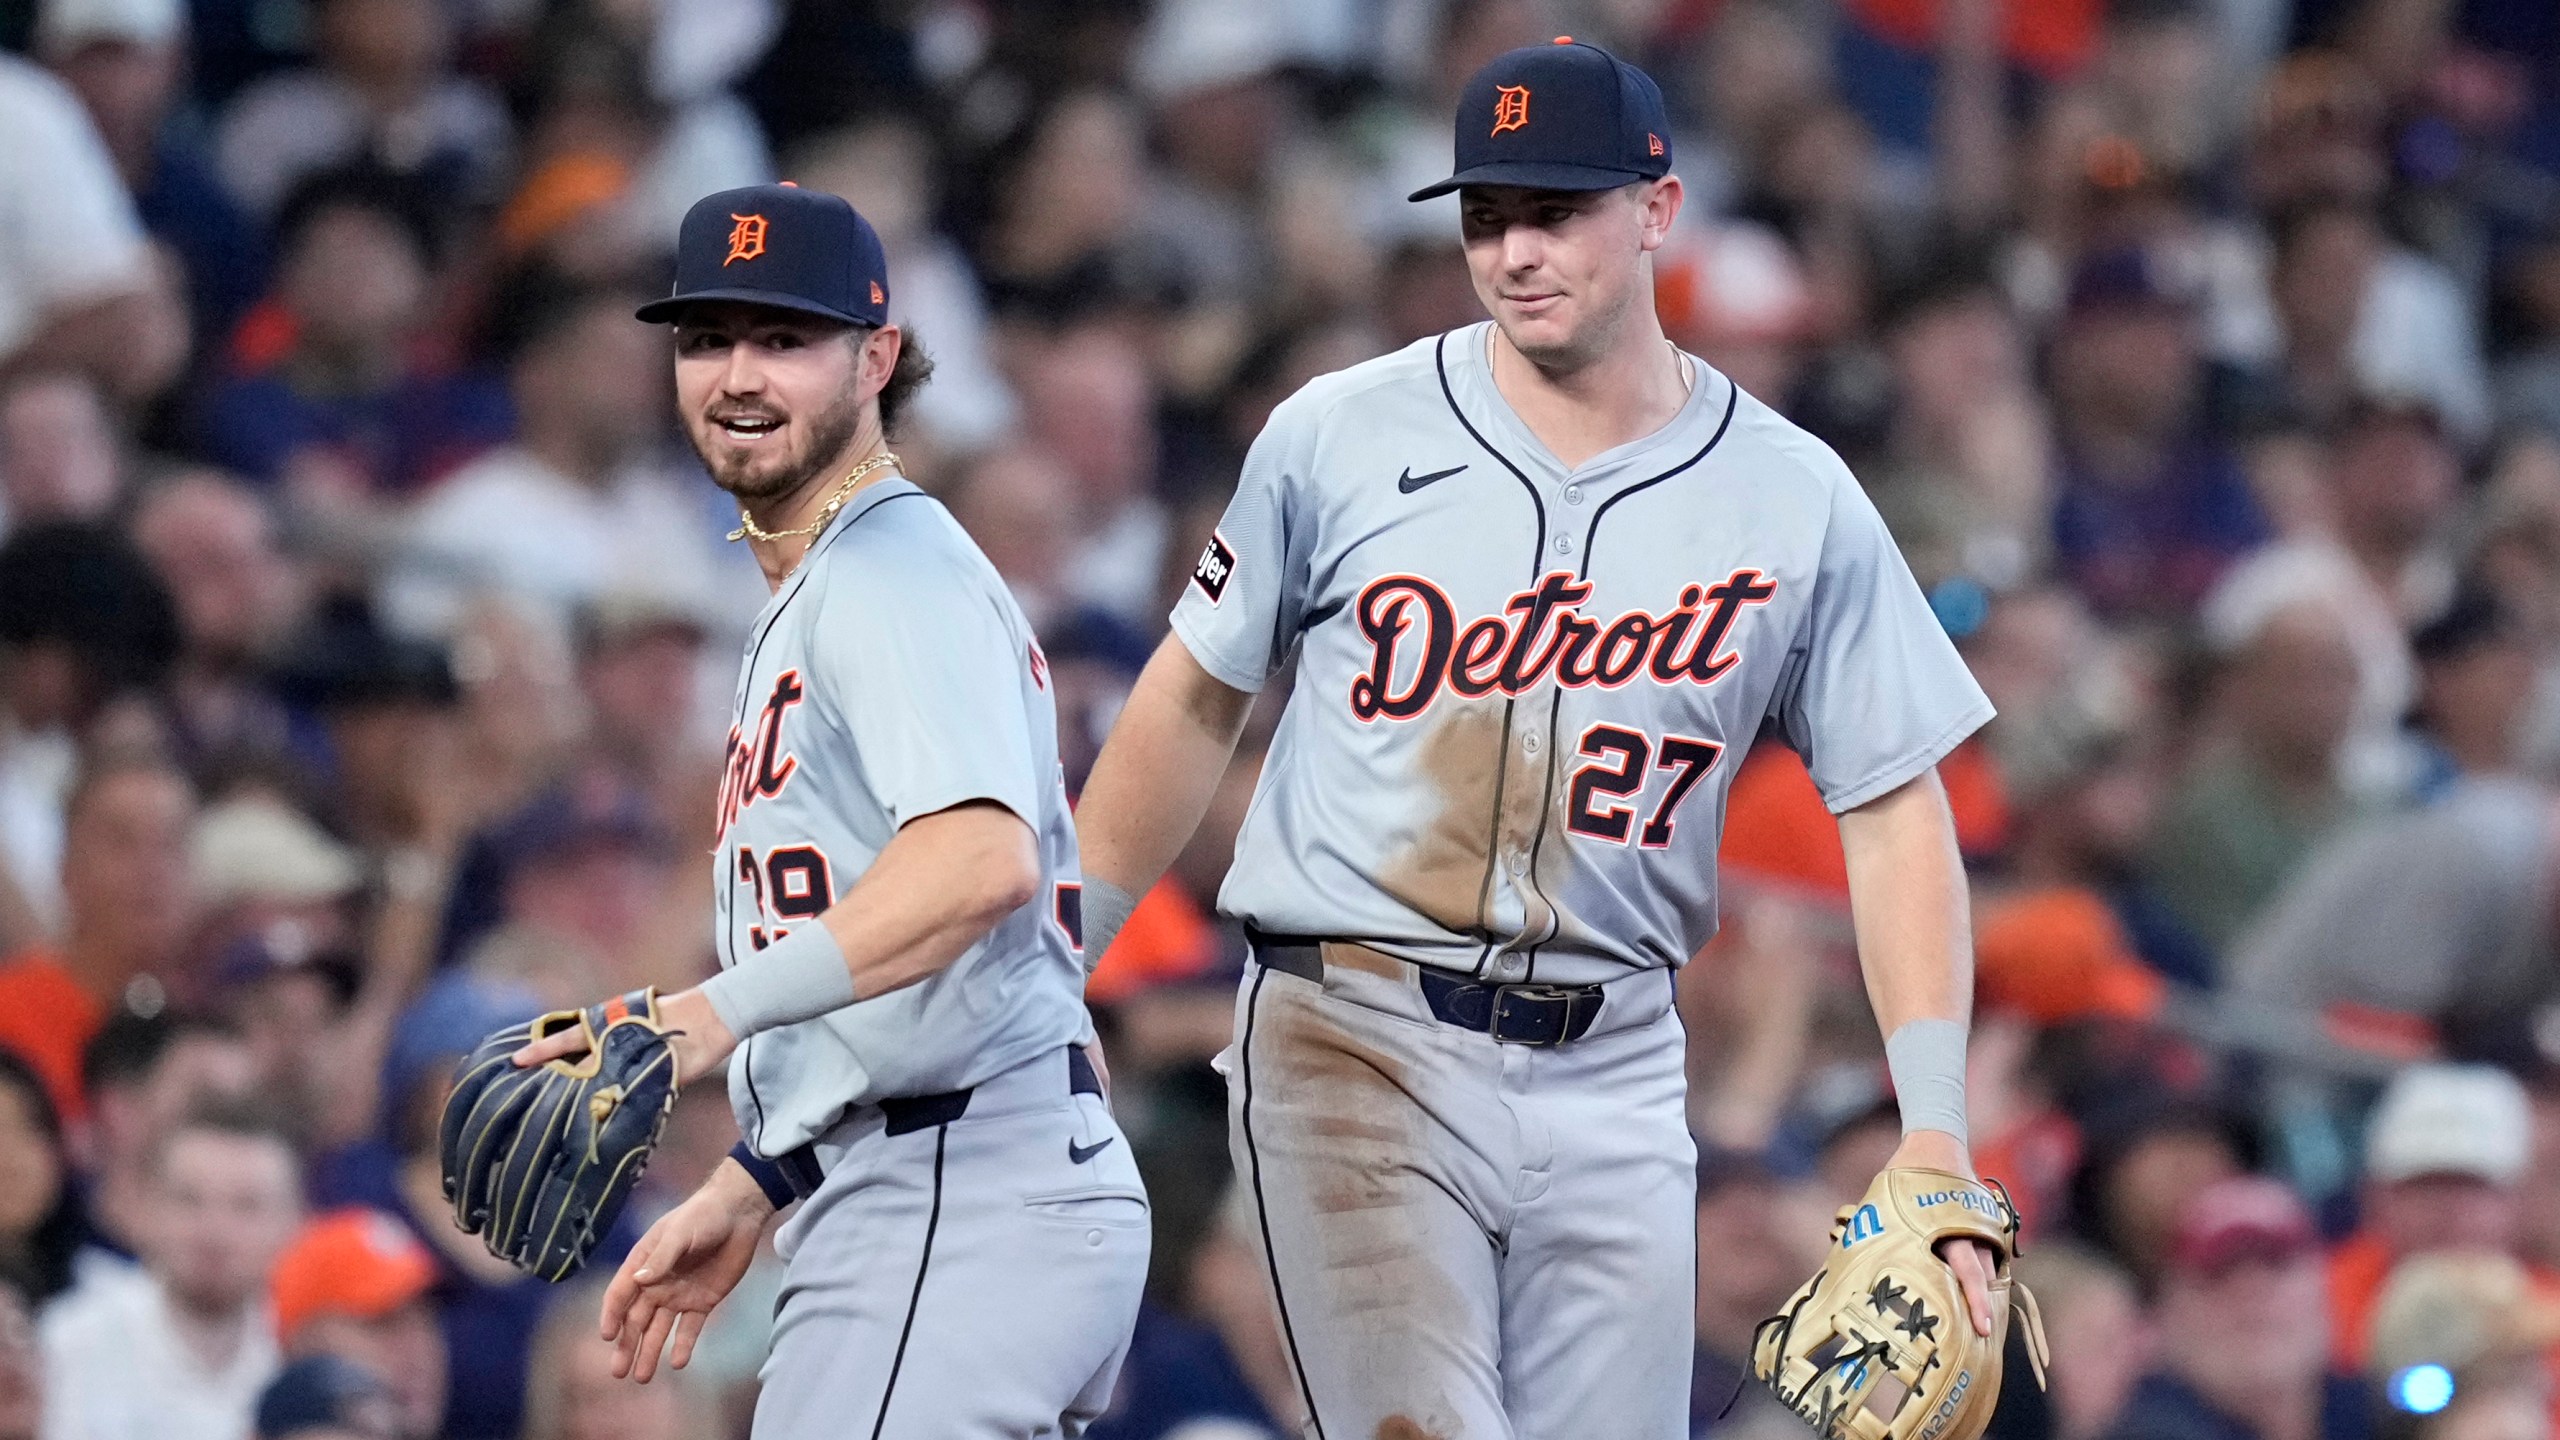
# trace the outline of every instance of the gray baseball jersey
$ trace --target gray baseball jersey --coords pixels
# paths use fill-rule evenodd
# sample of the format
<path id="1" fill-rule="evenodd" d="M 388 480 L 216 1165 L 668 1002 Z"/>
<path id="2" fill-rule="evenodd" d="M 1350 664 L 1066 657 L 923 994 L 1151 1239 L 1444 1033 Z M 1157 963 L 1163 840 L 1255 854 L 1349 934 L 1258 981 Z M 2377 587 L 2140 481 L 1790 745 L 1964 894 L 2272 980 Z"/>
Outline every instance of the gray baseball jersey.
<path id="1" fill-rule="evenodd" d="M 906 821 L 973 800 L 995 801 L 1022 818 L 1037 834 L 1043 875 L 1037 894 L 943 972 L 919 984 L 748 1039 L 731 1062 L 731 1098 L 743 1133 L 761 1154 L 775 1157 L 817 1137 L 860 1102 L 967 1088 L 1090 1035 L 1081 995 L 1077 851 L 1059 762 L 1046 662 L 1002 580 L 941 504 L 900 478 L 867 488 L 822 533 L 755 622 L 742 668 L 719 798 L 715 938 L 723 967 L 754 963 L 753 955 L 793 926 L 813 922 L 860 876 Z"/>
<path id="2" fill-rule="evenodd" d="M 1567 468 L 1519 420 L 1492 383 L 1487 321 L 1312 382 L 1276 409 L 1245 463 L 1237 490 L 1171 618 L 1174 630 L 1210 675 L 1253 691 L 1294 657 L 1295 684 L 1242 832 L 1220 906 L 1270 932 L 1359 939 L 1395 957 L 1502 981 L 1587 982 L 1684 962 L 1717 928 L 1716 852 L 1731 774 L 1765 722 L 1781 727 L 1836 813 L 1916 778 L 1993 713 L 1934 617 L 1868 498 L 1831 450 L 1699 361 L 1685 408 L 1659 432 Z"/>

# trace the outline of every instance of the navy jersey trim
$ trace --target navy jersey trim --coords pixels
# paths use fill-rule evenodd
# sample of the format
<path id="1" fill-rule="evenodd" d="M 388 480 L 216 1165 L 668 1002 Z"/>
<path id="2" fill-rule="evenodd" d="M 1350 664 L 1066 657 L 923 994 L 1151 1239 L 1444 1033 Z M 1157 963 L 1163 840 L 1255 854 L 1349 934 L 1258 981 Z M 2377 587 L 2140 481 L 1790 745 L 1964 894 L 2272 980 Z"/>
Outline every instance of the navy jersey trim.
<path id="1" fill-rule="evenodd" d="M 1447 408 L 1474 441 L 1514 477 L 1531 502 L 1538 523 L 1527 580 L 1534 587 L 1541 572 L 1547 541 L 1547 518 L 1543 500 L 1534 484 L 1514 461 L 1494 446 L 1465 414 L 1454 395 L 1444 356 L 1449 332 L 1444 332 L 1434 344 L 1435 371 Z M 1478 932 L 1490 935 L 1489 912 L 1499 876 L 1502 818 L 1511 765 L 1511 731 L 1516 711 L 1516 697 L 1504 699 L 1503 742 L 1497 752 L 1497 766 L 1476 918 Z M 1471 974 L 1480 979 L 1497 946 L 1489 937 L 1482 941 Z M 1532 891 L 1537 891 L 1533 866 L 1522 882 Z"/>
<path id="2" fill-rule="evenodd" d="M 1600 522 L 1613 507 L 1630 496 L 1671 479 L 1698 465 L 1715 449 L 1727 433 L 1738 406 L 1739 386 L 1728 377 L 1729 393 L 1726 409 L 1715 431 L 1697 452 L 1669 469 L 1612 494 L 1594 509 L 1582 548 L 1577 578 L 1588 580 Z M 1552 696 L 1547 726 L 1549 782 L 1544 788 L 1539 822 L 1532 839 L 1526 877 L 1533 887 L 1554 798 L 1552 767 L 1559 761 L 1557 740 L 1562 691 L 1558 688 Z M 1554 936 L 1560 911 L 1549 900 L 1551 933 L 1528 948 L 1522 983 L 1533 983 L 1539 950 Z"/>
<path id="3" fill-rule="evenodd" d="M 818 556 L 838 538 L 869 515 L 897 499 L 926 496 L 919 488 L 884 495 L 857 511 L 819 537 L 803 555 L 787 582 L 790 590 L 779 599 L 749 645 L 745 669 L 751 678 L 763 646 L 785 611 L 803 588 Z M 732 935 L 735 885 L 734 876 L 726 876 L 719 890 L 720 918 L 717 935 L 718 949 L 731 966 L 741 963 L 734 955 Z M 755 1139 L 760 1142 L 767 1120 L 753 1071 L 752 1034 L 741 1041 L 739 1070 L 744 1076 L 757 1120 Z M 735 717 L 742 727 L 744 716 Z"/>

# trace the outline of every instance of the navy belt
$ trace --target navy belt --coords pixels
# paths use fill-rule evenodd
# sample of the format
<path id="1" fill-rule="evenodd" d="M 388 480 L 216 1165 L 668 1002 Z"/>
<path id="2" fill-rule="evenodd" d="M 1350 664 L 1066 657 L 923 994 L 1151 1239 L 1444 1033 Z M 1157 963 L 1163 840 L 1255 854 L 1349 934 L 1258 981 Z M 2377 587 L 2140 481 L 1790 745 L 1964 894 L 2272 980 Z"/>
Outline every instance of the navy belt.
<path id="1" fill-rule="evenodd" d="M 898 1136 L 947 1124 L 964 1117 L 974 1093 L 973 1087 L 934 1094 L 883 1099 L 875 1104 L 883 1116 L 885 1135 Z M 793 1196 L 805 1199 L 816 1191 L 825 1176 L 812 1141 L 770 1161 Z M 1103 1095 L 1103 1087 L 1089 1057 L 1081 1047 L 1065 1047 L 1070 1094 Z"/>
<path id="2" fill-rule="evenodd" d="M 1597 1019 L 1605 1000 L 1604 985 L 1493 984 L 1458 978 L 1429 966 L 1415 964 L 1420 990 L 1431 1015 L 1443 1022 L 1506 1043 L 1541 1046 L 1561 1045 L 1583 1037 Z M 1320 982 L 1323 976 L 1322 939 L 1270 935 L 1248 926 L 1247 939 L 1256 960 L 1266 968 Z"/>

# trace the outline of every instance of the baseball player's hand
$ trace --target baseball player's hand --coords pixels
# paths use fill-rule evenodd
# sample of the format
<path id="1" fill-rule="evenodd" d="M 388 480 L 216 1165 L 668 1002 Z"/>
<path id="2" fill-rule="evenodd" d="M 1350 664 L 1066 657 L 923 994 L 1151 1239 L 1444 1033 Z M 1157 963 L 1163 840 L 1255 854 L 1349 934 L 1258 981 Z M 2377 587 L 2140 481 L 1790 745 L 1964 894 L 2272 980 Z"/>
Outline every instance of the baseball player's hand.
<path id="1" fill-rule="evenodd" d="M 1979 1242 L 1965 1239 L 1946 1240 L 1939 1253 L 1955 1275 L 1964 1294 L 1974 1330 L 1985 1337 L 1992 1333 L 1994 1311 L 1990 1287 L 1995 1271 L 1995 1255 Z M 1967 1147 L 1950 1134 L 1933 1130 L 1916 1130 L 1905 1136 L 1889 1163 L 1888 1168 L 1917 1166 L 1942 1170 L 1969 1177 L 1975 1176 Z"/>
<path id="2" fill-rule="evenodd" d="M 1083 1046 L 1084 1053 L 1094 1069 L 1097 1081 L 1101 1085 L 1103 1093 L 1102 1098 L 1107 1107 L 1110 1101 L 1111 1079 L 1101 1041 L 1097 1038 Z"/>
<path id="3" fill-rule="evenodd" d="M 734 1161 L 724 1160 L 701 1189 L 653 1224 L 621 1266 L 604 1294 L 599 1333 L 616 1347 L 615 1374 L 646 1384 L 656 1373 L 662 1354 L 676 1369 L 686 1366 L 707 1315 L 738 1283 L 753 1260 L 764 1225 L 774 1211 L 761 1189 Z"/>
<path id="4" fill-rule="evenodd" d="M 738 1042 L 698 989 L 689 989 L 659 998 L 659 1015 L 667 1027 L 667 1039 L 676 1059 L 676 1073 L 679 1085 L 691 1083 L 696 1077 L 715 1069 L 736 1049 Z M 517 1067 L 529 1067 L 583 1053 L 587 1047 L 584 1032 L 573 1026 L 538 1039 L 518 1049 L 511 1058 Z"/>

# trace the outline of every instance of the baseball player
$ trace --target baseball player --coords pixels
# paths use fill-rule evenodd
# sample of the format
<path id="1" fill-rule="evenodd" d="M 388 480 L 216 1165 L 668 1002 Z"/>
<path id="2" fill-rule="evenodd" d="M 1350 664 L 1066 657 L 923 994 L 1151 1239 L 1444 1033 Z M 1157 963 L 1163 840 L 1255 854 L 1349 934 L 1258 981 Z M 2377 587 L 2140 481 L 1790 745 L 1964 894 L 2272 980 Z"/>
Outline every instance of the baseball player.
<path id="1" fill-rule="evenodd" d="M 883 434 L 929 368 L 888 321 L 886 263 L 873 228 L 839 197 L 784 185 L 711 194 L 682 221 L 674 293 L 637 313 L 673 325 L 678 406 L 710 476 L 740 501 L 741 527 L 774 590 L 750 632 L 729 740 L 714 864 L 718 977 L 656 1001 L 681 1081 L 726 1063 L 743 1142 L 700 1190 L 651 1227 L 609 1286 L 601 1322 L 623 1372 L 647 1381 L 664 1353 L 684 1365 L 706 1314 L 739 1280 L 773 1211 L 798 1199 L 776 1242 L 788 1264 L 753 1425 L 758 1440 L 901 1436 L 1074 1437 L 1104 1408 L 1134 1321 L 1149 1256 L 1148 1201 L 1086 1053 L 1075 841 L 1064 791 L 1045 661 L 1001 579 L 943 507 L 900 476 Z M 518 1051 L 521 1066 L 583 1051 L 574 1028 Z"/>
<path id="2" fill-rule="evenodd" d="M 1764 724 L 1784 732 L 1839 817 L 1867 986 L 1888 1044 L 1907 1131 L 1895 1163 L 1969 1174 L 1961 1085 L 1970 974 L 1966 889 L 1936 762 L 1992 715 L 1857 483 L 1828 449 L 1662 335 L 1649 268 L 1683 201 L 1660 95 L 1649 77 L 1595 47 L 1562 40 L 1497 57 L 1466 86 L 1456 117 L 1457 173 L 1413 198 L 1456 192 L 1474 289 L 1493 319 L 1312 382 L 1274 411 L 1080 802 L 1089 955 L 1097 956 L 1200 819 L 1254 694 L 1292 660 L 1296 674 L 1219 903 L 1245 922 L 1252 951 L 1226 1053 L 1237 1183 L 1249 1187 L 1310 1434 L 1328 1440 L 1683 1435 L 1691 1371 L 1695 1183 L 1672 974 L 1717 928 L 1715 862 L 1728 780 Z M 1943 1244 L 1977 1333 L 1990 1335 L 1990 1252 L 1962 1239 Z"/>

